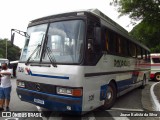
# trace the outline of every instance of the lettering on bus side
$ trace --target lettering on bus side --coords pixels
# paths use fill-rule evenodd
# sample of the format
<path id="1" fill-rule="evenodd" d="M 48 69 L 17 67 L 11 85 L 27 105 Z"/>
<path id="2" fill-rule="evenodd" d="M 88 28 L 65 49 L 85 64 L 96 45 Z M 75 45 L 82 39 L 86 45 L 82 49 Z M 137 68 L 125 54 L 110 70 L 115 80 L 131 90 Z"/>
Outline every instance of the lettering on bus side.
<path id="1" fill-rule="evenodd" d="M 114 67 L 121 67 L 130 66 L 130 61 L 124 60 L 116 60 L 115 58 L 114 63 Z"/>
<path id="2" fill-rule="evenodd" d="M 18 72 L 24 72 L 24 68 L 22 67 L 18 67 Z"/>

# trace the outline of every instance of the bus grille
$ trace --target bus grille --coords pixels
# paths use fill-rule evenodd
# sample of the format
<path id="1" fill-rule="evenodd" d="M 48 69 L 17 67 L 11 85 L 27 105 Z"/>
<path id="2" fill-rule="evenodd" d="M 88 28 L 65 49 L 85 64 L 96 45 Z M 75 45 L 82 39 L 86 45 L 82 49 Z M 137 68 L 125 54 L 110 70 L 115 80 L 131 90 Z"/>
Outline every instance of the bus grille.
<path id="1" fill-rule="evenodd" d="M 27 81 L 23 81 L 25 83 L 25 89 L 36 91 L 45 93 L 54 94 L 56 93 L 56 86 L 48 84 L 40 83 L 33 82 Z M 18 81 L 22 81 L 22 80 L 16 80 Z"/>

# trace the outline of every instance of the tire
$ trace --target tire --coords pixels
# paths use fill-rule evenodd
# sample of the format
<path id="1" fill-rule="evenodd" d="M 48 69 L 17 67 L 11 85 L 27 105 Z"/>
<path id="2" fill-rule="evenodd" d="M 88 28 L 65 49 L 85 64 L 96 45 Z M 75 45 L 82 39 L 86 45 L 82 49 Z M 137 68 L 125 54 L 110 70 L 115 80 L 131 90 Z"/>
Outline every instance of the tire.
<path id="1" fill-rule="evenodd" d="M 102 109 L 106 109 L 104 110 L 109 109 L 114 105 L 114 104 L 116 100 L 117 94 L 116 87 L 114 83 L 112 82 L 111 82 L 108 87 L 107 91 L 106 92 L 106 97 L 103 107 L 102 105 Z"/>
<path id="2" fill-rule="evenodd" d="M 160 81 L 160 73 L 156 73 L 155 76 L 154 80 L 156 81 Z"/>
<path id="3" fill-rule="evenodd" d="M 139 88 L 144 89 L 146 85 L 146 76 L 144 75 L 141 87 Z"/>

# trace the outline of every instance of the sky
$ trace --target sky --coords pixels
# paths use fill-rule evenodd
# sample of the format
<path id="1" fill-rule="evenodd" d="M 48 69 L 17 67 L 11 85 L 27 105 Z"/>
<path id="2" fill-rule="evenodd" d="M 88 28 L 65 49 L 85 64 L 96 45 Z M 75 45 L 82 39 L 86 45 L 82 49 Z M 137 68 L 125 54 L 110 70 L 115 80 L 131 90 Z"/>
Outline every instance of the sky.
<path id="1" fill-rule="evenodd" d="M 11 33 L 11 29 L 17 29 L 22 31 L 26 31 L 27 29 L 28 24 L 31 20 L 42 17 L 55 14 L 62 13 L 69 11 L 83 10 L 84 9 L 96 8 L 98 9 L 105 14 L 124 28 L 128 31 L 132 31 L 130 30 L 134 27 L 130 25 L 130 21 L 131 21 L 128 16 L 124 16 L 119 18 L 119 14 L 114 6 L 110 6 L 109 4 L 111 0 L 2 0 L 0 6 L 0 38 L 7 38 L 10 40 Z M 21 48 L 23 48 L 25 39 L 21 36 L 18 34 L 16 34 L 14 44 L 20 47 Z"/>

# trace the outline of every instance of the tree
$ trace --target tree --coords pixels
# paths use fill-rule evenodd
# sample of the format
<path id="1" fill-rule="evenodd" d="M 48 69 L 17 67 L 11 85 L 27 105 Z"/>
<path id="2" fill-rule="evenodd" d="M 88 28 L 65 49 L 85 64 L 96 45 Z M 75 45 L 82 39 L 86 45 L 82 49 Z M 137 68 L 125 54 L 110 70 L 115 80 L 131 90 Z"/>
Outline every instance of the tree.
<path id="1" fill-rule="evenodd" d="M 154 53 L 160 52 L 160 46 L 159 42 L 160 40 L 159 36 L 160 32 L 158 27 L 156 25 L 152 25 L 147 23 L 143 21 L 142 22 L 135 26 L 130 33 L 130 35 L 136 39 L 137 40 L 146 45 L 150 48 L 151 52 L 156 52 Z"/>
<path id="2" fill-rule="evenodd" d="M 7 53 L 7 57 L 10 61 L 19 60 L 20 54 L 20 48 L 19 47 L 14 45 L 12 46 L 10 41 L 8 41 L 8 39 L 4 39 L 0 39 L 0 58 L 6 58 L 6 40 L 7 40 Z"/>
<path id="3" fill-rule="evenodd" d="M 134 27 L 130 34 L 131 35 L 141 42 L 147 45 L 151 50 L 151 52 L 160 52 L 160 47 L 159 43 L 160 39 L 159 35 L 160 35 L 160 14 L 160 0 L 113 0 L 113 2 L 111 2 L 111 6 L 112 5 L 118 6 L 118 12 L 120 12 L 120 16 L 125 15 L 129 15 L 129 17 L 133 20 L 132 24 L 136 23 L 134 22 L 133 21 L 142 21 L 138 24 L 138 25 Z"/>
<path id="4" fill-rule="evenodd" d="M 111 2 L 111 6 L 112 5 L 118 6 L 118 12 L 122 13 L 119 15 L 127 15 L 125 14 L 129 15 L 130 18 L 137 21 L 137 20 L 141 20 L 151 22 L 155 22 L 160 21 L 160 0 L 113 0 L 113 2 Z"/>

